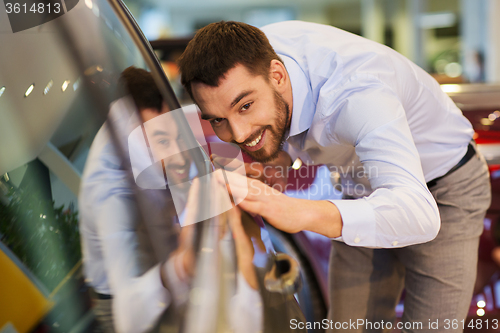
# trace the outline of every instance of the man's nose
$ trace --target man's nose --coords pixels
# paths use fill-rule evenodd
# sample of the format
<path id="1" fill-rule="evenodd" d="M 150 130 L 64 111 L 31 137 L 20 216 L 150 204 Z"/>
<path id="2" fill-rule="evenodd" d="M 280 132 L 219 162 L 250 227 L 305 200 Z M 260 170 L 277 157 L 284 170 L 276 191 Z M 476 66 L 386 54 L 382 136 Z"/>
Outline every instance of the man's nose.
<path id="1" fill-rule="evenodd" d="M 233 139 L 234 141 L 241 144 L 247 140 L 251 134 L 251 127 L 247 125 L 238 123 L 232 123 L 231 125 L 230 123 Z"/>
<path id="2" fill-rule="evenodd" d="M 176 140 L 172 147 L 171 156 L 169 160 L 169 163 L 179 165 L 184 165 L 186 162 L 185 158 L 184 158 L 182 149 L 178 142 Z"/>

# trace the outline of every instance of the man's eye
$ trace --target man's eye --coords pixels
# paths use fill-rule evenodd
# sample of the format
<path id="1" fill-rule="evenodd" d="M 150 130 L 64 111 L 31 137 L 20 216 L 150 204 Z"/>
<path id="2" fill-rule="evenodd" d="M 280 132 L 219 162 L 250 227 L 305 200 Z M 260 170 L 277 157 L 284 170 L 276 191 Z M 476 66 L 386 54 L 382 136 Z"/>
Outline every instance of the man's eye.
<path id="1" fill-rule="evenodd" d="M 161 145 L 165 147 L 168 147 L 170 144 L 170 140 L 163 139 L 161 140 L 160 140 L 157 142 Z"/>
<path id="2" fill-rule="evenodd" d="M 249 103 L 244 104 L 241 108 L 242 112 L 243 111 L 249 110 L 248 109 L 251 105 L 252 103 L 249 102 Z"/>
<path id="3" fill-rule="evenodd" d="M 213 125 L 219 125 L 223 122 L 224 118 L 216 118 L 211 121 Z"/>

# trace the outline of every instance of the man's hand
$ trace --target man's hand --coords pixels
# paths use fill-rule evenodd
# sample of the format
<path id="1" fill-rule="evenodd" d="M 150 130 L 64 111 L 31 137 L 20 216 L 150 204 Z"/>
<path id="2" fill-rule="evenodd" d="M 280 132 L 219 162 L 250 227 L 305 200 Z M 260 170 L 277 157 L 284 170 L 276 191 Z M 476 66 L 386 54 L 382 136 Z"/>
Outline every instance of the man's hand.
<path id="1" fill-rule="evenodd" d="M 193 246 L 194 242 L 194 234 L 195 226 L 193 225 L 196 221 L 197 210 L 199 206 L 198 199 L 199 189 L 200 187 L 199 180 L 195 177 L 190 188 L 186 206 L 186 211 L 184 223 L 185 226 L 181 228 L 179 236 L 179 244 L 176 250 L 172 252 L 169 258 L 173 260 L 175 272 L 178 278 L 183 281 L 186 282 L 194 276 L 195 262 L 195 254 Z M 163 284 L 166 288 L 168 284 L 167 262 L 164 262 L 161 267 L 160 273 Z"/>
<path id="2" fill-rule="evenodd" d="M 251 178 L 256 179 L 268 185 L 281 192 L 283 192 L 286 186 L 288 179 L 288 168 L 291 164 L 291 158 L 286 152 L 282 151 L 275 160 L 270 163 L 264 164 L 258 162 L 242 163 L 239 160 L 221 157 L 214 154 L 210 155 L 214 164 L 218 167 L 223 168 L 228 171 L 232 171 L 244 174 Z"/>
<path id="3" fill-rule="evenodd" d="M 253 262 L 253 258 L 255 252 L 251 237 L 246 232 L 244 226 L 244 220 L 249 218 L 247 214 L 241 211 L 237 206 L 227 212 L 228 223 L 231 229 L 235 243 L 236 253 L 238 265 L 238 269 L 245 279 L 250 287 L 256 290 L 258 289 L 258 283 Z M 250 221 L 250 223 L 255 223 L 254 221 Z"/>
<path id="4" fill-rule="evenodd" d="M 307 230 L 319 233 L 328 237 L 332 238 L 341 236 L 342 226 L 342 221 L 340 213 L 335 205 L 327 201 L 318 201 L 299 199 L 289 197 L 265 184 L 257 180 L 245 177 L 237 173 L 230 172 L 226 172 L 226 176 L 230 185 L 228 188 L 238 204 L 240 208 L 254 215 L 261 215 L 270 224 L 279 229 L 289 233 L 295 233 L 303 230 Z M 225 184 L 225 179 L 221 173 L 216 173 L 217 180 L 222 184 Z"/>

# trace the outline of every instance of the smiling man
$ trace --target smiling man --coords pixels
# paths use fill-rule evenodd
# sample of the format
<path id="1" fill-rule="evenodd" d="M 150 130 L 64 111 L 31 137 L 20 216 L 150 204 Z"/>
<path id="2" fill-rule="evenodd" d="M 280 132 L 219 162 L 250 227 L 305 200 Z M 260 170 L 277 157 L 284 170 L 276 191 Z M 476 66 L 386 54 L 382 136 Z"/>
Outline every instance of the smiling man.
<path id="1" fill-rule="evenodd" d="M 220 86 L 225 92 L 224 96 L 227 101 L 227 112 L 237 110 L 244 112 L 251 108 L 265 110 L 271 106 L 275 112 L 261 112 L 258 116 L 254 115 L 252 120 L 255 124 L 251 127 L 247 126 L 235 127 L 239 125 L 239 121 L 233 124 L 228 118 L 239 115 L 234 112 L 224 118 L 219 117 L 220 109 L 219 96 L 216 89 L 204 91 L 199 89 L 203 83 L 194 83 L 193 91 L 198 92 L 195 98 L 202 104 L 206 106 L 206 112 L 202 113 L 202 118 L 211 122 L 216 133 L 222 140 L 240 145 L 251 157 L 260 162 L 270 162 L 276 158 L 281 149 L 291 117 L 289 105 L 280 92 L 288 93 L 287 99 L 291 98 L 291 89 L 269 89 L 269 83 L 264 76 L 255 76 L 242 64 L 229 70 L 227 75 L 238 79 L 238 81 L 230 80 L 224 80 Z M 283 72 L 276 75 L 281 75 L 285 70 L 281 62 L 277 61 L 274 64 L 277 70 Z M 235 93 L 237 94 L 233 99 Z"/>
<path id="2" fill-rule="evenodd" d="M 288 165 L 297 157 L 310 164 L 324 164 L 332 170 L 342 170 L 344 200 L 313 201 L 287 197 L 257 180 L 229 174 L 233 195 L 246 198 L 239 206 L 252 213 L 259 214 L 276 227 L 287 232 L 310 230 L 334 239 L 331 263 L 330 319 L 339 322 L 362 319 L 369 322 L 392 321 L 402 289 L 406 288 L 404 322 L 425 322 L 438 320 L 440 329 L 444 329 L 447 320 L 464 320 L 471 299 L 477 258 L 477 249 L 484 215 L 490 201 L 488 170 L 483 158 L 476 152 L 472 127 L 460 111 L 427 73 L 392 49 L 332 27 L 309 23 L 294 21 L 274 24 L 260 29 L 241 23 L 223 22 L 211 24 L 200 30 L 189 44 L 179 62 L 184 86 L 202 111 L 202 117 L 210 122 L 217 136 L 227 142 L 234 142 L 260 163 Z M 371 331 L 370 327 L 358 327 L 358 331 Z"/>

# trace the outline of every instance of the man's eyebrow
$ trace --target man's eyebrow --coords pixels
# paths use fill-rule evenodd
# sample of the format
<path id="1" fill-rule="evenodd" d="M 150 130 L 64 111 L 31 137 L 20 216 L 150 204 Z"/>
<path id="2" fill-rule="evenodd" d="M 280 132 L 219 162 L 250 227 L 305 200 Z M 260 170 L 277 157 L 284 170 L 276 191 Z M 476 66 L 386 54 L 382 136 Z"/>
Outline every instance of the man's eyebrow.
<path id="1" fill-rule="evenodd" d="M 201 119 L 205 120 L 209 120 L 213 118 L 217 118 L 214 116 L 202 113 L 201 115 Z"/>
<path id="2" fill-rule="evenodd" d="M 152 133 L 152 137 L 157 136 L 169 136 L 172 135 L 168 132 L 161 130 L 156 130 Z"/>
<path id="3" fill-rule="evenodd" d="M 232 102 L 230 106 L 232 108 L 245 97 L 249 95 L 255 91 L 253 90 L 247 90 L 242 92 L 232 101 Z M 212 115 L 206 114 L 202 112 L 201 115 L 201 119 L 206 120 L 210 120 L 216 118 L 220 118 Z"/>
<path id="4" fill-rule="evenodd" d="M 233 101 L 231 104 L 231 108 L 235 106 L 239 101 L 250 94 L 254 92 L 253 90 L 248 90 L 241 92 Z"/>

